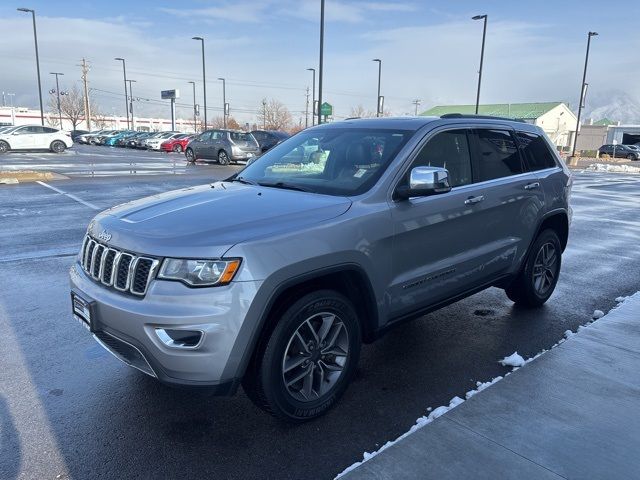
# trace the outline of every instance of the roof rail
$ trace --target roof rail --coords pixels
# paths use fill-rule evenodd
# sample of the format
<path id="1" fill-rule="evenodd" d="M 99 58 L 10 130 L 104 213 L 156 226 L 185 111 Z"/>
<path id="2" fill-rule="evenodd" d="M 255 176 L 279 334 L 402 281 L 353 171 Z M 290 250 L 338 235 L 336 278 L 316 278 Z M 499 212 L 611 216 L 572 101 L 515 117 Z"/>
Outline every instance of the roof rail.
<path id="1" fill-rule="evenodd" d="M 451 118 L 457 118 L 480 119 L 497 120 L 514 121 L 524 123 L 526 123 L 525 120 L 517 118 L 511 118 L 495 116 L 487 115 L 468 114 L 454 113 L 447 113 L 449 114 L 444 114 L 439 117 L 444 119 Z"/>

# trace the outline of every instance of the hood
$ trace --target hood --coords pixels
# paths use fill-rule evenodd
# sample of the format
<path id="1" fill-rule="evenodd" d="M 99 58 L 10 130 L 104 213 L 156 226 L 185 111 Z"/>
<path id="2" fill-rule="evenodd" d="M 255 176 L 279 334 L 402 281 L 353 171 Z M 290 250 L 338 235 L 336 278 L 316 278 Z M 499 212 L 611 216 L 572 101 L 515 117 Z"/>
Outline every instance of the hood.
<path id="1" fill-rule="evenodd" d="M 152 196 L 114 207 L 99 214 L 90 224 L 89 233 L 95 237 L 102 234 L 112 246 L 142 254 L 157 256 L 216 258 L 221 256 L 234 245 L 251 239 L 279 234 L 291 230 L 295 230 L 340 216 L 350 208 L 351 201 L 347 198 L 224 182 L 218 182 L 211 185 L 193 187 Z"/>

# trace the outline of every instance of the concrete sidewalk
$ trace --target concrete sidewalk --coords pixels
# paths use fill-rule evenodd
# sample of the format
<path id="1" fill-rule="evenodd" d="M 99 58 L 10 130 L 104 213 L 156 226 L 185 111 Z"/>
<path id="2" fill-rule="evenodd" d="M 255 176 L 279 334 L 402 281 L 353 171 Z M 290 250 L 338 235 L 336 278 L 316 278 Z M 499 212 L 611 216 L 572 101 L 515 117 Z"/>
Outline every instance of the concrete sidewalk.
<path id="1" fill-rule="evenodd" d="M 388 448 L 342 477 L 346 479 L 438 479 L 483 478 L 490 479 L 515 478 L 519 479 L 568 478 L 593 479 L 640 478 L 640 291 L 603 317 L 559 345 Z"/>

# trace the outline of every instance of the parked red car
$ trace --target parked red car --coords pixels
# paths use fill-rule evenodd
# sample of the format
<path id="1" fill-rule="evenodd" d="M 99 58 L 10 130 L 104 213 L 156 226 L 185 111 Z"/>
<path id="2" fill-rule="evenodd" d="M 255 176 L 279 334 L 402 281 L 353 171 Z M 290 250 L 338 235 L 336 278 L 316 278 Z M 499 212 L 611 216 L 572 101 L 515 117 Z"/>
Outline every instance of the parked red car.
<path id="1" fill-rule="evenodd" d="M 167 152 L 183 152 L 186 146 L 194 137 L 194 135 L 186 134 L 182 134 L 174 138 L 164 141 L 160 146 L 161 150 Z"/>

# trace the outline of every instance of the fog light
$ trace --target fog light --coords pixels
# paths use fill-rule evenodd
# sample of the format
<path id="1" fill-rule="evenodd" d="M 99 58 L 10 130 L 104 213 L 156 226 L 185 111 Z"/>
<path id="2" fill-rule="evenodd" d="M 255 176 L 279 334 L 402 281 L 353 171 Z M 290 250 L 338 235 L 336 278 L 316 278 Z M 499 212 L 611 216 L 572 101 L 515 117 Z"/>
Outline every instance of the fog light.
<path id="1" fill-rule="evenodd" d="M 202 340 L 204 333 L 198 330 L 186 330 L 170 329 L 156 328 L 155 331 L 159 339 L 167 346 L 171 348 L 194 349 L 198 347 Z"/>

